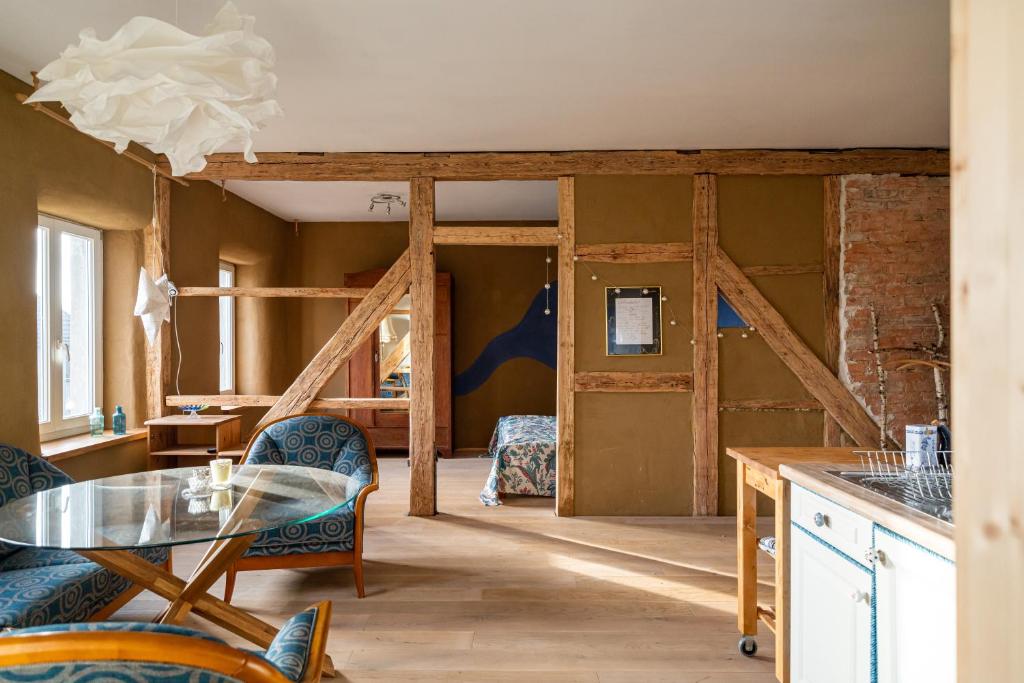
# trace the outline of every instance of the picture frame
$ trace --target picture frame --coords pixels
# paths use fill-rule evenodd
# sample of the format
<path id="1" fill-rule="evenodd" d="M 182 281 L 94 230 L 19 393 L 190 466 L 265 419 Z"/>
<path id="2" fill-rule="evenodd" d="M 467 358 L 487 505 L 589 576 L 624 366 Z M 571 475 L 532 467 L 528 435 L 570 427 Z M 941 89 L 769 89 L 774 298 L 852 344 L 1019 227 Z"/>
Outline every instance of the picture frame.
<path id="1" fill-rule="evenodd" d="M 661 286 L 605 287 L 606 319 L 606 356 L 629 356 L 662 355 L 663 350 Z"/>

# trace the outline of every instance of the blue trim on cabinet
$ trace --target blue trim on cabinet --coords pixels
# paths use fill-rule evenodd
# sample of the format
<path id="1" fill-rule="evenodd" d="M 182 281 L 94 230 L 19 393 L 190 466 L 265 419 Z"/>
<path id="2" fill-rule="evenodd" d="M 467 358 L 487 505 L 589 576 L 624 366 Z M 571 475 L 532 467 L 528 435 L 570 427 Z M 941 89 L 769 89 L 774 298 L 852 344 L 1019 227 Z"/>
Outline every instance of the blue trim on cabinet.
<path id="1" fill-rule="evenodd" d="M 870 673 L 871 683 L 877 683 L 878 679 L 878 651 L 877 614 L 877 572 L 874 567 L 874 561 L 872 561 L 871 582 L 871 607 L 870 618 L 871 637 L 870 644 L 871 660 Z M 873 522 L 872 529 L 871 548 L 875 549 L 875 530 L 879 526 Z"/>
<path id="2" fill-rule="evenodd" d="M 872 570 L 868 568 L 831 544 L 825 541 L 801 525 L 795 522 L 791 522 L 791 526 L 801 531 L 818 543 L 834 553 L 838 555 L 861 570 L 867 573 L 872 573 Z"/>
<path id="3" fill-rule="evenodd" d="M 918 549 L 931 556 L 941 560 L 949 564 L 955 565 L 955 561 L 948 558 L 938 553 L 879 524 L 873 523 L 873 535 L 875 530 L 880 531 L 884 534 L 898 541 L 902 542 Z M 874 545 L 874 535 L 871 543 Z"/>

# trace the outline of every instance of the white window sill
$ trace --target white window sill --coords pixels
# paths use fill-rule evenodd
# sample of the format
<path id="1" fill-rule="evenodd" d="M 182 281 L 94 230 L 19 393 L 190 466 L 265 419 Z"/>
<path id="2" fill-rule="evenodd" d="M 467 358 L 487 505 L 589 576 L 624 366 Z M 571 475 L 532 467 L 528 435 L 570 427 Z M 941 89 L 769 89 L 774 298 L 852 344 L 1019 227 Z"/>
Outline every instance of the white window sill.
<path id="1" fill-rule="evenodd" d="M 115 435 L 109 430 L 105 431 L 103 436 L 95 437 L 84 434 L 43 442 L 41 446 L 42 456 L 49 461 L 53 462 L 67 459 L 116 445 L 145 439 L 147 435 L 147 429 L 130 429 L 123 435 Z"/>

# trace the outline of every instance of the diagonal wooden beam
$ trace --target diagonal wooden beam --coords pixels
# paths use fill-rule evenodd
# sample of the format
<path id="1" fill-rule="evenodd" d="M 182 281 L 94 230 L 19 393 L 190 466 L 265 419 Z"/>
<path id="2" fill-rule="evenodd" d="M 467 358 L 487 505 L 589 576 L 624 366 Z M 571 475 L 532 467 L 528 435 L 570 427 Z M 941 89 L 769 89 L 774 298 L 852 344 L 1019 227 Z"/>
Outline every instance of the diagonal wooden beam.
<path id="1" fill-rule="evenodd" d="M 258 423 L 257 427 L 282 417 L 307 410 L 324 386 L 344 363 L 348 360 L 362 342 L 374 331 L 397 304 L 408 289 L 410 281 L 410 257 L 407 249 L 349 315 L 334 334 L 273 406 Z"/>
<path id="2" fill-rule="evenodd" d="M 877 442 L 878 426 L 841 382 L 798 336 L 779 313 L 723 250 L 718 248 L 715 263 L 716 280 L 719 288 L 743 320 L 756 327 L 762 338 L 846 432 L 860 445 L 869 446 Z"/>
<path id="3" fill-rule="evenodd" d="M 717 178 L 713 175 L 696 175 L 693 179 L 693 333 L 694 337 L 692 422 L 693 426 L 694 491 L 693 512 L 695 516 L 716 515 L 718 510 L 718 458 L 719 442 L 718 385 L 719 363 L 718 353 L 717 294 L 715 267 L 715 255 L 718 245 L 717 200 Z"/>

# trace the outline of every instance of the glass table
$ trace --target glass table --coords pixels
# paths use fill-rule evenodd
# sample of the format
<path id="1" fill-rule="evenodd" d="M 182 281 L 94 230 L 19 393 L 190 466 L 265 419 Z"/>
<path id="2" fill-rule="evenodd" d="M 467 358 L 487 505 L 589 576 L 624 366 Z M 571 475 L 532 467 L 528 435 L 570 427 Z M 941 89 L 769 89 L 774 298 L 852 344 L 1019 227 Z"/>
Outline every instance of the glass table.
<path id="1" fill-rule="evenodd" d="M 191 490 L 190 483 L 194 467 L 143 472 L 66 485 L 13 501 L 0 508 L 0 540 L 14 545 L 72 550 L 169 601 L 167 607 L 155 620 L 160 623 L 179 624 L 192 612 L 266 649 L 278 630 L 252 615 L 209 594 L 208 590 L 251 545 L 257 533 L 312 520 L 331 513 L 354 501 L 362 482 L 332 471 L 309 467 L 278 465 L 235 465 L 229 487 L 224 490 Z M 162 566 L 155 565 L 129 551 L 147 547 L 183 545 L 197 543 L 211 544 L 188 580 L 179 578 Z"/>

